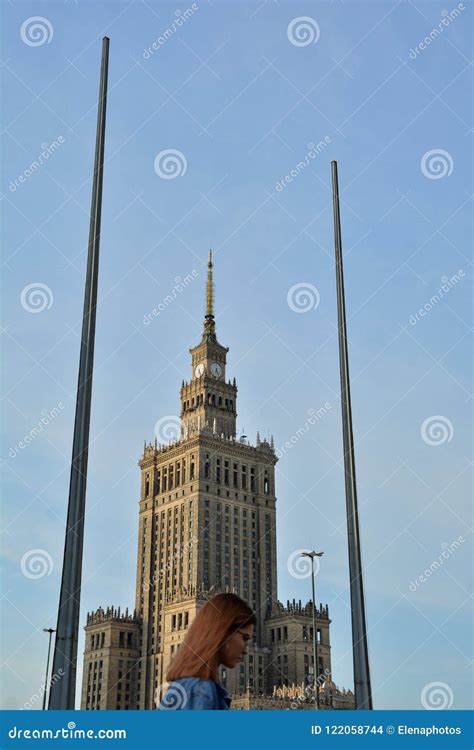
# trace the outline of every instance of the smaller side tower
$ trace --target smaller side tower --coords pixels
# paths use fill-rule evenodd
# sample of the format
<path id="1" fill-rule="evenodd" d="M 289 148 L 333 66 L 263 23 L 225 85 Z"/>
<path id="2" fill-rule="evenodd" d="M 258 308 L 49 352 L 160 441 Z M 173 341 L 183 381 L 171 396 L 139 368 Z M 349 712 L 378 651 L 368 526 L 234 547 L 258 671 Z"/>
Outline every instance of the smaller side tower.
<path id="1" fill-rule="evenodd" d="M 137 666 L 139 653 L 140 623 L 135 614 L 130 615 L 127 608 L 123 614 L 119 608 L 108 607 L 105 611 L 102 607 L 87 615 L 87 623 L 85 627 L 86 639 L 84 654 L 84 662 L 81 703 L 81 710 L 127 710 L 137 708 L 136 688 Z"/>

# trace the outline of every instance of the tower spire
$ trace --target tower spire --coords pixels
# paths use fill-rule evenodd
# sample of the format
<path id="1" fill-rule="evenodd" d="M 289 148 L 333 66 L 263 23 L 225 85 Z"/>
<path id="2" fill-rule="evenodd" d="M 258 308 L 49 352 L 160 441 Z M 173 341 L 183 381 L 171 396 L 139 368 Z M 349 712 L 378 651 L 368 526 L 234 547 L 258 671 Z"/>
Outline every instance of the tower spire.
<path id="1" fill-rule="evenodd" d="M 213 275 L 212 271 L 213 267 L 212 256 L 212 249 L 209 250 L 208 261 L 207 288 L 206 301 L 206 316 L 213 316 L 214 291 L 213 280 Z"/>
<path id="2" fill-rule="evenodd" d="M 214 304 L 214 294 L 213 271 L 212 250 L 209 250 L 208 263 L 206 297 L 206 311 L 204 325 L 204 337 L 216 340 L 215 333 Z"/>

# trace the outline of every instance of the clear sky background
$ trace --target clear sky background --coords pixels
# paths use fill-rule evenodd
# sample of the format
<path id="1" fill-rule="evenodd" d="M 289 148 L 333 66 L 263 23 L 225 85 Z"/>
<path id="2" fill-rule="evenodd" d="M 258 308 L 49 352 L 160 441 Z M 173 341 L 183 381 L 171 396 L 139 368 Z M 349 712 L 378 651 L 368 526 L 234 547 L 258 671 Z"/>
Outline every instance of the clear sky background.
<path id="1" fill-rule="evenodd" d="M 310 578 L 297 578 L 286 566 L 293 551 L 307 547 L 325 550 L 317 580 L 317 599 L 330 605 L 333 673 L 337 685 L 353 687 L 333 248 L 330 161 L 339 162 L 352 394 L 374 707 L 418 709 L 440 696 L 446 708 L 461 709 L 471 706 L 470 572 L 471 568 L 470 441 L 470 240 L 472 236 L 472 67 L 472 5 L 466 1 L 451 21 L 452 2 L 225 2 L 202 0 L 157 50 L 151 47 L 190 5 L 152 2 L 3 2 L 3 259 L 3 492 L 2 707 L 19 708 L 42 688 L 47 649 L 46 627 L 55 627 L 60 583 L 79 353 L 102 35 L 111 38 L 101 255 L 85 537 L 77 697 L 79 706 L 85 614 L 99 606 L 134 606 L 140 457 L 144 439 L 152 440 L 157 420 L 178 415 L 180 381 L 191 376 L 188 348 L 198 342 L 202 327 L 207 248 L 215 251 L 217 334 L 229 348 L 228 375 L 238 381 L 238 423 L 250 440 L 273 433 L 277 449 L 302 430 L 277 465 L 277 523 L 279 598 L 310 598 Z M 144 320 L 189 273 L 194 279 L 146 326 Z M 160 176 L 158 153 L 179 150 L 177 172 Z M 21 25 L 33 16 L 42 16 L 40 37 Z M 297 17 L 309 17 L 309 36 L 289 26 Z M 328 403 L 324 415 L 307 430 L 309 413 Z M 51 153 L 40 167 L 26 172 L 47 144 Z M 55 414 L 37 436 L 30 433 L 53 409 Z M 315 158 L 308 157 L 308 144 L 324 142 Z M 309 290 L 301 298 L 292 288 L 301 283 Z"/>

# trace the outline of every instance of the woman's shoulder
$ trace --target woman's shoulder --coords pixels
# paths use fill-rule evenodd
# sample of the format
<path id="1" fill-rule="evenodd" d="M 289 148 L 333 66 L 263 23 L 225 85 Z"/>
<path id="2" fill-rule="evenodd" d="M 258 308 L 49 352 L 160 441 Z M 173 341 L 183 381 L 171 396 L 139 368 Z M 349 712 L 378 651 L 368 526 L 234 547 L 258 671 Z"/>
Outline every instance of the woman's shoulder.
<path id="1" fill-rule="evenodd" d="M 191 676 L 178 678 L 169 684 L 160 706 L 161 709 L 182 710 L 203 710 L 216 708 L 216 703 L 218 702 L 216 686 L 213 680 Z"/>

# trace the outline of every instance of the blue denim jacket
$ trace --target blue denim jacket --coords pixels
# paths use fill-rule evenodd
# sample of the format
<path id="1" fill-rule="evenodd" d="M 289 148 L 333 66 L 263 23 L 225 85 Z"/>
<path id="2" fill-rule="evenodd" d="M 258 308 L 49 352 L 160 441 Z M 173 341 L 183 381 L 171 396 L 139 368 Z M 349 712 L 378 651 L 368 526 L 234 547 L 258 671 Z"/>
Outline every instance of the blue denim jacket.
<path id="1" fill-rule="evenodd" d="M 230 707 L 231 700 L 226 690 L 221 684 L 217 683 L 210 679 L 206 680 L 195 677 L 184 677 L 174 681 L 169 685 L 166 693 L 160 703 L 159 710 L 228 710 Z"/>

